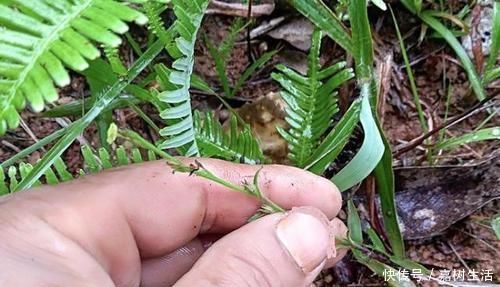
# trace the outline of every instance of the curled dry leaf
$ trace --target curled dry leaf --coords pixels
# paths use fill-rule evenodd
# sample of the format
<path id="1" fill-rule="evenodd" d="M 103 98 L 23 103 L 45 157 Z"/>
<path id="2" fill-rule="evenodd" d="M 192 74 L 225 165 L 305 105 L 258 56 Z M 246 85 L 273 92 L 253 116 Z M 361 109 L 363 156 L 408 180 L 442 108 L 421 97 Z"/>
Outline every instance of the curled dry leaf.
<path id="1" fill-rule="evenodd" d="M 231 16 L 244 17 L 248 17 L 248 4 L 242 3 L 233 3 L 216 0 L 212 0 L 210 4 L 206 13 L 209 14 L 221 14 Z M 261 16 L 270 15 L 274 10 L 275 6 L 274 2 L 270 2 L 272 3 L 267 3 L 252 5 L 251 13 L 251 17 L 257 17 Z"/>
<path id="2" fill-rule="evenodd" d="M 481 163 L 470 166 L 415 167 L 396 169 L 396 199 L 399 218 L 405 239 L 419 239 L 432 237 L 441 233 L 458 221 L 468 216 L 486 204 L 500 198 L 500 187 L 498 183 L 498 175 L 500 171 L 500 155 L 497 155 Z"/>
<path id="3" fill-rule="evenodd" d="M 296 48 L 303 51 L 307 51 L 310 49 L 311 45 L 312 34 L 314 30 L 314 25 L 308 20 L 304 18 L 295 18 L 289 22 L 269 32 L 268 35 L 273 38 L 278 39 L 284 40 L 286 41 Z"/>

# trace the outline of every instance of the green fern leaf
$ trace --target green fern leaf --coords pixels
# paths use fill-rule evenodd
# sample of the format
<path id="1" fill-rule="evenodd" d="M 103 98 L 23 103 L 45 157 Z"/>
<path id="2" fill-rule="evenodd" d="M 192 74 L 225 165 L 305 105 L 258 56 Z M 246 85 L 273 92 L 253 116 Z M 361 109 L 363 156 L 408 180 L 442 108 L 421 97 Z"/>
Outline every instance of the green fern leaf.
<path id="1" fill-rule="evenodd" d="M 354 76 L 352 69 L 346 68 L 346 62 L 341 62 L 322 70 L 319 61 L 322 33 L 318 29 L 313 35 L 311 50 L 309 56 L 308 72 L 307 76 L 303 76 L 296 72 L 286 67 L 281 65 L 277 67 L 280 73 L 272 73 L 272 78 L 281 84 L 282 88 L 281 95 L 287 105 L 286 112 L 287 113 L 286 120 L 290 127 L 289 131 L 278 127 L 278 131 L 288 143 L 289 149 L 289 157 L 297 167 L 304 167 L 308 160 L 320 143 L 321 138 L 331 126 L 333 116 L 338 112 L 337 97 L 336 89 L 341 85 Z"/>
<path id="2" fill-rule="evenodd" d="M 174 13 L 177 18 L 173 25 L 174 31 L 179 35 L 175 40 L 175 45 L 167 46 L 169 53 L 175 60 L 172 65 L 172 69 L 168 73 L 165 69 L 161 71 L 165 76 L 162 84 L 165 89 L 159 96 L 161 101 L 168 104 L 169 108 L 163 110 L 160 114 L 163 119 L 167 120 L 169 125 L 161 131 L 161 135 L 168 138 L 161 145 L 162 149 L 177 148 L 180 150 L 187 150 L 184 154 L 188 156 L 195 156 L 200 154 L 196 143 L 191 106 L 190 95 L 189 91 L 194 62 L 194 47 L 198 31 L 209 2 L 208 0 L 193 0 L 189 1 L 181 0 L 172 0 Z M 175 121 L 172 125 L 171 121 Z"/>
<path id="3" fill-rule="evenodd" d="M 121 44 L 121 39 L 116 35 L 124 33 L 128 30 L 127 22 L 134 21 L 139 24 L 145 24 L 148 20 L 143 14 L 115 0 L 80 0 L 76 1 L 64 0 L 53 1 L 37 0 L 6 0 L 0 2 L 0 135 L 4 134 L 7 128 L 16 128 L 19 124 L 19 117 L 18 112 L 28 103 L 35 112 L 42 111 L 46 103 L 54 102 L 59 97 L 54 83 L 60 87 L 70 84 L 70 78 L 66 69 L 81 71 L 85 70 L 89 65 L 87 61 L 99 57 L 100 53 L 94 43 L 104 44 L 111 47 L 116 47 Z"/>
<path id="4" fill-rule="evenodd" d="M 90 146 L 83 145 L 81 151 L 84 161 L 84 170 L 79 171 L 80 175 L 99 173 L 103 170 L 128 164 L 131 162 L 138 163 L 145 161 L 138 148 L 133 148 L 128 154 L 122 146 L 118 148 L 113 157 L 105 148 L 101 148 L 95 153 Z M 6 177 L 4 169 L 0 164 L 0 195 L 6 194 L 15 191 L 18 184 L 29 173 L 33 167 L 27 163 L 22 162 L 17 166 L 9 166 Z M 73 180 L 74 176 L 68 171 L 68 168 L 62 159 L 58 158 L 52 167 L 47 170 L 44 175 L 45 183 L 50 184 L 55 184 L 68 181 Z M 156 160 L 156 156 L 148 152 L 148 161 Z M 33 186 L 41 185 L 41 181 L 37 181 Z"/>
<path id="5" fill-rule="evenodd" d="M 214 117 L 212 113 L 206 113 L 203 118 L 199 112 L 195 112 L 194 117 L 196 132 L 196 140 L 202 156 L 207 157 L 216 157 L 221 159 L 250 164 L 257 164 L 264 161 L 264 156 L 258 142 L 252 132 L 251 128 L 246 124 L 241 130 L 238 126 L 236 117 L 232 115 L 230 123 L 230 131 L 226 133 L 218 120 Z"/>

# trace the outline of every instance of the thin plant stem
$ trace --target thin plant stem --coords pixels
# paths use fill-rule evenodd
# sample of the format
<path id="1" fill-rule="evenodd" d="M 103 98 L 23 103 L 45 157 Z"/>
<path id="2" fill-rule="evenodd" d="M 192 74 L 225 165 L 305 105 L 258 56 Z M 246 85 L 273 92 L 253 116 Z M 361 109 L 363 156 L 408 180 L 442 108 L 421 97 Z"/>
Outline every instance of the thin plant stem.
<path id="1" fill-rule="evenodd" d="M 155 132 L 159 134 L 160 133 L 160 129 L 149 116 L 145 113 L 136 105 L 132 103 L 130 105 L 131 109 L 139 115 L 149 126 L 155 130 Z"/>
<path id="2" fill-rule="evenodd" d="M 248 195 L 256 197 L 262 202 L 261 212 L 268 213 L 284 212 L 285 210 L 265 196 L 260 190 L 258 186 L 258 181 L 257 181 L 259 172 L 255 175 L 253 185 L 248 184 L 238 185 L 223 179 L 213 173 L 207 169 L 199 162 L 195 159 L 195 164 L 186 164 L 177 158 L 167 153 L 145 139 L 136 132 L 129 130 L 120 130 L 118 135 L 132 142 L 139 147 L 152 151 L 167 161 L 167 164 L 175 171 L 193 174 L 212 181 L 232 190 Z"/>
<path id="3" fill-rule="evenodd" d="M 474 129 L 474 132 L 479 130 L 483 128 L 492 118 L 496 116 L 498 112 L 497 109 L 493 109 L 495 110 L 482 122 Z"/>
<path id="4" fill-rule="evenodd" d="M 423 110 L 420 99 L 413 73 L 408 56 L 402 35 L 401 35 L 399 27 L 394 13 L 392 9 L 391 5 L 388 5 L 394 23 L 397 36 L 400 44 L 401 50 L 409 80 L 414 102 L 417 110 L 420 124 L 424 133 L 428 132 L 428 128 Z"/>
<path id="5" fill-rule="evenodd" d="M 445 111 L 444 120 L 443 122 L 447 122 L 448 121 L 449 111 L 451 96 L 453 92 L 453 87 L 450 85 L 447 90 L 447 94 Z M 441 143 L 444 140 L 445 132 L 446 129 L 442 129 L 440 132 L 439 137 L 439 141 L 437 142 Z"/>

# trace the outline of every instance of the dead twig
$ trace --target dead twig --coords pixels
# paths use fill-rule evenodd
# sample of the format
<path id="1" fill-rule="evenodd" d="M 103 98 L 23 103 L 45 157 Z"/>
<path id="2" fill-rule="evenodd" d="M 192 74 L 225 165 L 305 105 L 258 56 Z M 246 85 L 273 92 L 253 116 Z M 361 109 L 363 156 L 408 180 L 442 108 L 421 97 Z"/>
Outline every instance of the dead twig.
<path id="1" fill-rule="evenodd" d="M 216 0 L 212 0 L 205 14 L 221 14 L 231 16 L 244 17 L 248 17 L 248 10 L 247 4 L 237 3 L 229 3 L 221 1 Z M 275 5 L 274 3 L 266 3 L 264 4 L 254 5 L 250 14 L 251 17 L 257 17 L 266 15 L 270 15 L 274 11 Z"/>
<path id="2" fill-rule="evenodd" d="M 405 145 L 396 147 L 393 153 L 393 157 L 398 157 L 407 152 L 415 148 L 425 142 L 425 140 L 431 137 L 440 131 L 449 128 L 462 121 L 466 119 L 480 111 L 480 108 L 491 100 L 495 98 L 495 94 L 483 100 L 462 114 L 455 117 L 444 123 L 440 125 L 428 132 L 414 139 Z"/>

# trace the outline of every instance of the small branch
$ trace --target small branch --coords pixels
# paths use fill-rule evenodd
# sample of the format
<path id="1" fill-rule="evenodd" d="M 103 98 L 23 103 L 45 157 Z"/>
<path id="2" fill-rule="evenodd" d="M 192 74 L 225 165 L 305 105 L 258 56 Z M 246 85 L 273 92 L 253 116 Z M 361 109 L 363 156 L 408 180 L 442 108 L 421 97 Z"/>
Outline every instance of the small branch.
<path id="1" fill-rule="evenodd" d="M 414 139 L 408 143 L 402 146 L 396 147 L 393 156 L 398 157 L 422 144 L 427 139 L 439 132 L 443 129 L 446 129 L 468 118 L 477 112 L 484 105 L 491 100 L 495 98 L 495 94 L 483 100 L 462 114 L 456 117 L 424 134 Z"/>

